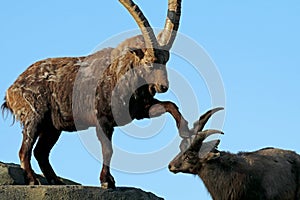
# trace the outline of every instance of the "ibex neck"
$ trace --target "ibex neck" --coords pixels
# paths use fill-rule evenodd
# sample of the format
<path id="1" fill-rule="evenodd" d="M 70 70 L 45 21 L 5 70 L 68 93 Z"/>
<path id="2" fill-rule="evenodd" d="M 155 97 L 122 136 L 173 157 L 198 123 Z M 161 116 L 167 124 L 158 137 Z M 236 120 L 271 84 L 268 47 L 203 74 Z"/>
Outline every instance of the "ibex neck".
<path id="1" fill-rule="evenodd" d="M 236 155 L 225 152 L 220 152 L 221 156 L 215 160 L 207 161 L 201 169 L 198 174 L 201 179 L 210 193 L 214 200 L 225 199 L 242 199 L 243 193 L 243 187 L 245 179 L 247 178 L 245 174 L 238 172 L 237 159 Z M 235 198 L 240 197 L 242 198 Z"/>

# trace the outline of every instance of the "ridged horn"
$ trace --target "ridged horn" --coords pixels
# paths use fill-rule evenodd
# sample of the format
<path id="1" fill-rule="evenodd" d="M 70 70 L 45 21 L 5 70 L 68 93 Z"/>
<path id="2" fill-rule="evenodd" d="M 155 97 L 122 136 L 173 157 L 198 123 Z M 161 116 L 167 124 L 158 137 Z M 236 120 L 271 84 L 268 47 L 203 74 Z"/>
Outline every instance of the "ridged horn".
<path id="1" fill-rule="evenodd" d="M 165 48 L 166 50 L 170 50 L 173 44 L 176 37 L 179 26 L 181 14 L 181 4 L 182 0 L 169 0 L 168 3 L 168 11 L 165 24 L 164 30 L 160 33 L 159 38 L 159 44 Z"/>
<path id="2" fill-rule="evenodd" d="M 198 133 L 193 140 L 191 145 L 190 148 L 195 150 L 198 151 L 199 151 L 201 147 L 204 140 L 211 135 L 216 134 L 225 134 L 222 131 L 213 129 L 207 129 L 209 130 L 205 130 Z"/>
<path id="3" fill-rule="evenodd" d="M 132 16 L 138 25 L 141 31 L 145 41 L 146 47 L 147 49 L 148 47 L 148 52 L 151 56 L 155 56 L 154 51 L 154 49 L 158 47 L 158 43 L 153 30 L 150 25 L 147 19 L 144 15 L 143 13 L 137 5 L 131 0 L 119 0 L 119 1 L 128 11 Z"/>
<path id="4" fill-rule="evenodd" d="M 208 111 L 202 115 L 200 116 L 199 120 L 195 122 L 192 130 L 193 134 L 195 134 L 200 131 L 202 131 L 205 125 L 212 115 L 217 112 L 221 110 L 225 110 L 224 109 L 223 107 L 218 107 L 213 109 L 212 109 Z"/>

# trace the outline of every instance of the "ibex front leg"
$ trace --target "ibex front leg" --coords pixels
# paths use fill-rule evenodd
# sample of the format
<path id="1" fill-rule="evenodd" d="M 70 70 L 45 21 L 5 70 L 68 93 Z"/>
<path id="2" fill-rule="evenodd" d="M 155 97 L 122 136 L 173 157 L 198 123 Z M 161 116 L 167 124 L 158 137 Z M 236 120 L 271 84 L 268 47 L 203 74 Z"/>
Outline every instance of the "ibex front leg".
<path id="1" fill-rule="evenodd" d="M 188 127 L 188 123 L 179 111 L 179 110 L 175 103 L 168 101 L 160 101 L 156 99 L 155 100 L 149 110 L 149 116 L 152 117 L 150 118 L 159 116 L 167 112 L 171 114 L 175 120 L 178 129 L 181 137 L 184 138 L 189 138 L 190 136 L 190 132 Z"/>
<path id="2" fill-rule="evenodd" d="M 103 159 L 103 164 L 100 176 L 101 187 L 104 189 L 106 189 L 110 188 L 115 189 L 115 182 L 113 177 L 110 173 L 110 165 L 111 159 L 113 152 L 111 140 L 113 132 L 113 128 L 104 126 L 103 127 L 97 126 L 97 136 L 100 142 L 101 142 Z"/>

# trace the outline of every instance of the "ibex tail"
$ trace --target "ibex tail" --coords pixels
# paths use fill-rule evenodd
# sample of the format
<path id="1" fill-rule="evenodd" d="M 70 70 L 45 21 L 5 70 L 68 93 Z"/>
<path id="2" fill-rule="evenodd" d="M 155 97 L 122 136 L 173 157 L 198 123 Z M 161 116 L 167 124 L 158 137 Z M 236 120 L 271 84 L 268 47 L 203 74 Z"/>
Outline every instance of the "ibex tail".
<path id="1" fill-rule="evenodd" d="M 10 108 L 8 103 L 6 97 L 4 99 L 4 103 L 1 105 L 2 115 L 5 120 L 7 118 L 7 114 L 8 110 L 12 115 L 13 112 L 11 108 Z M 13 125 L 15 121 L 15 117 L 13 115 L 13 120 L 12 125 Z M 5 114 L 6 112 L 6 116 Z"/>

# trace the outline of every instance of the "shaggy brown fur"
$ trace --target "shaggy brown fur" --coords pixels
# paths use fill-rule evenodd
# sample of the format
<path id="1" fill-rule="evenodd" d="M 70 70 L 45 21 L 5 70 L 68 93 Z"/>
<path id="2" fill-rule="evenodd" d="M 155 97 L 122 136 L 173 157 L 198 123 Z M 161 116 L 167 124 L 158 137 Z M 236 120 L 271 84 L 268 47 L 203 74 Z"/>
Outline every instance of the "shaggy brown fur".
<path id="1" fill-rule="evenodd" d="M 35 63 L 22 73 L 7 91 L 2 110 L 8 109 L 12 112 L 16 119 L 20 121 L 23 128 L 23 140 L 19 155 L 22 168 L 26 171 L 29 184 L 39 184 L 31 167 L 30 160 L 33 146 L 38 139 L 34 154 L 44 175 L 50 184 L 63 184 L 57 177 L 52 168 L 48 159 L 50 151 L 58 139 L 62 131 L 75 131 L 85 129 L 92 126 L 96 127 L 98 137 L 102 145 L 103 163 L 100 179 L 103 188 L 115 188 L 115 182 L 109 168 L 112 154 L 111 140 L 114 127 L 126 124 L 135 119 L 140 119 L 158 116 L 168 111 L 174 118 L 183 138 L 188 131 L 187 123 L 181 115 L 176 105 L 171 102 L 162 102 L 154 98 L 155 92 L 166 92 L 168 88 L 168 82 L 166 68 L 166 64 L 169 58 L 169 51 L 175 38 L 179 23 L 181 0 L 169 0 L 169 18 L 166 22 L 165 29 L 160 35 L 161 40 L 157 40 L 147 20 L 137 6 L 130 0 L 120 0 L 136 21 L 143 34 L 129 39 L 120 44 L 117 48 L 107 48 L 85 57 L 50 58 Z"/>
<path id="2" fill-rule="evenodd" d="M 251 152 L 242 152 L 237 154 L 216 150 L 220 140 L 203 143 L 204 139 L 210 135 L 216 133 L 223 133 L 216 130 L 210 130 L 202 131 L 197 134 L 192 143 L 188 149 L 179 154 L 170 162 L 169 167 L 170 171 L 176 173 L 180 172 L 198 175 L 202 180 L 214 200 L 285 200 L 293 200 L 300 199 L 300 156 L 296 152 L 274 148 L 266 148 Z"/>

